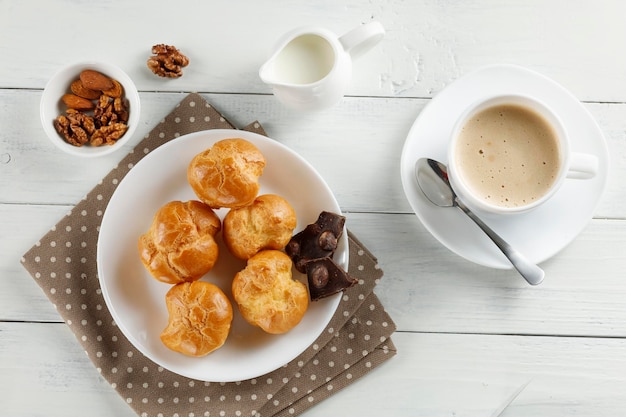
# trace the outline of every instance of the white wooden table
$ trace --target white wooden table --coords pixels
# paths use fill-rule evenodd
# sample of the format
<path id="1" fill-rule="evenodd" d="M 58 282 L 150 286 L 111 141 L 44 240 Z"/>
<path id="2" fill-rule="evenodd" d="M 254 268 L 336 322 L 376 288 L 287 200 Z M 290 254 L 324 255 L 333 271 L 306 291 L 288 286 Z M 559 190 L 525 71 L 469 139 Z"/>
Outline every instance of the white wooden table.
<path id="1" fill-rule="evenodd" d="M 125 154 L 124 150 L 96 160 L 84 160 L 61 153 L 46 138 L 39 120 L 39 100 L 48 78 L 65 63 L 91 58 L 114 62 L 128 72 L 138 86 L 143 107 L 139 127 L 127 150 L 139 141 L 189 91 L 199 92 L 235 123 L 242 125 L 258 118 L 270 135 L 298 152 L 318 169 L 335 193 L 353 231 L 378 258 L 386 277 L 375 290 L 399 327 L 394 337 L 398 355 L 363 379 L 305 413 L 310 416 L 346 415 L 355 416 L 488 416 L 519 385 L 532 378 L 530 384 L 502 415 L 512 416 L 626 415 L 626 194 L 621 180 L 626 177 L 626 5 L 620 1 L 481 0 L 470 2 L 421 0 L 282 2 L 111 1 L 101 2 L 4 0 L 0 2 L 0 398 L 0 416 L 131 416 L 135 414 L 97 372 L 49 301 L 20 264 L 21 255 L 96 184 Z M 610 149 L 611 168 L 607 187 L 593 218 L 576 240 L 542 265 L 547 275 L 542 285 L 530 288 L 513 271 L 491 269 L 468 262 L 445 248 L 423 227 L 406 200 L 399 177 L 400 152 L 411 125 L 429 101 L 459 77 L 479 67 L 496 63 L 514 63 L 545 74 L 572 92 L 598 121 Z M 331 109 L 316 113 L 296 113 L 281 106 L 258 77 L 258 69 L 281 33 L 305 24 L 324 26 L 339 34 L 373 19 L 382 23 L 388 32 L 380 45 L 356 62 L 347 98 Z M 173 43 L 189 56 L 191 63 L 182 79 L 165 81 L 150 74 L 144 63 L 154 43 Z"/>

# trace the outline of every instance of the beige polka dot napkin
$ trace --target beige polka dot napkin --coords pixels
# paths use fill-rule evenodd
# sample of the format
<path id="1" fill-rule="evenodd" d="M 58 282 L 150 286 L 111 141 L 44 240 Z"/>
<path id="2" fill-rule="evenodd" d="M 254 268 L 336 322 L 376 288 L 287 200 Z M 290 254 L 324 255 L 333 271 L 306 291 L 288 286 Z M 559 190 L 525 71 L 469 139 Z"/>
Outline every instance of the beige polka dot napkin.
<path id="1" fill-rule="evenodd" d="M 139 416 L 177 416 L 181 417 L 220 416 L 282 416 L 297 415 L 356 380 L 395 354 L 395 348 L 390 338 L 396 327 L 372 290 L 383 274 L 377 265 L 375 257 L 349 232 L 350 272 L 360 283 L 346 291 L 331 322 L 315 343 L 290 363 L 266 375 L 254 379 L 232 383 L 203 382 L 180 376 L 157 365 L 138 352 L 120 332 L 107 309 L 98 281 L 96 259 L 98 229 L 107 204 L 117 185 L 131 168 L 144 156 L 162 144 L 185 134 L 208 129 L 233 127 L 223 116 L 199 95 L 194 93 L 189 95 L 166 117 L 83 199 L 23 256 L 22 263 L 45 293 L 73 332 L 100 373 Z M 262 134 L 266 133 L 257 121 L 244 128 Z"/>

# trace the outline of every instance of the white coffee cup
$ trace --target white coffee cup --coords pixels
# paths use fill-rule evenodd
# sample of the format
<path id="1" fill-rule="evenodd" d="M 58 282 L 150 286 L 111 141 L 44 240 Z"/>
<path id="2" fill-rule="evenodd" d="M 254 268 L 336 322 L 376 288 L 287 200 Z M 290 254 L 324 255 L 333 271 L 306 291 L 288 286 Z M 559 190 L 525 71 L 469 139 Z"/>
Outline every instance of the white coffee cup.
<path id="1" fill-rule="evenodd" d="M 597 156 L 572 151 L 568 134 L 561 120 L 546 104 L 532 97 L 518 94 L 501 94 L 481 98 L 466 109 L 456 122 L 451 135 L 448 152 L 449 175 L 452 187 L 462 201 L 475 210 L 493 214 L 507 214 L 527 212 L 547 202 L 559 189 L 566 179 L 590 179 L 596 175 L 598 168 Z"/>

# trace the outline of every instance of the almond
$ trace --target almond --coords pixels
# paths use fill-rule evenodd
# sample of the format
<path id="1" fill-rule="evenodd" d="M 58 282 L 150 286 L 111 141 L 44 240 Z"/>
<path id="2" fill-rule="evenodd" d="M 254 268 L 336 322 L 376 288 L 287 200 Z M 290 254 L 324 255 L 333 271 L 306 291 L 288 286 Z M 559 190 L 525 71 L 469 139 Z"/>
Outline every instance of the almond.
<path id="1" fill-rule="evenodd" d="M 70 90 L 76 95 L 83 98 L 91 100 L 97 99 L 101 95 L 100 91 L 90 89 L 84 86 L 81 80 L 79 78 L 70 84 Z"/>
<path id="2" fill-rule="evenodd" d="M 117 98 L 121 97 L 123 93 L 123 88 L 121 84 L 116 80 L 115 79 L 111 79 L 114 85 L 114 87 L 108 90 L 103 90 L 102 93 L 105 94 L 110 97 Z"/>
<path id="3" fill-rule="evenodd" d="M 74 94 L 64 94 L 61 99 L 69 108 L 77 110 L 88 110 L 93 109 L 94 105 L 92 101 L 78 96 Z"/>
<path id="4" fill-rule="evenodd" d="M 112 89 L 114 85 L 111 79 L 103 74 L 99 72 L 92 70 L 83 70 L 80 74 L 80 79 L 83 85 L 84 86 L 92 90 L 99 90 L 99 91 Z"/>

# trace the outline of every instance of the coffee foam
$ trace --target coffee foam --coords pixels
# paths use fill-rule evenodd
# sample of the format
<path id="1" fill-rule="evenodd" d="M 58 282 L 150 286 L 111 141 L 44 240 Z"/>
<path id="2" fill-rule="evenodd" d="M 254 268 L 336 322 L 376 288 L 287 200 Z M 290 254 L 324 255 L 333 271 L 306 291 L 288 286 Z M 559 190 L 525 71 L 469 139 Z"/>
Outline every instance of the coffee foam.
<path id="1" fill-rule="evenodd" d="M 491 107 L 481 111 L 466 122 L 459 134 L 455 157 L 461 175 L 468 188 L 487 203 L 504 207 L 517 207 L 529 204 L 540 198 L 548 192 L 556 180 L 560 167 L 560 153 L 558 137 L 554 129 L 543 117 L 532 110 L 518 105 L 505 104 Z"/>

